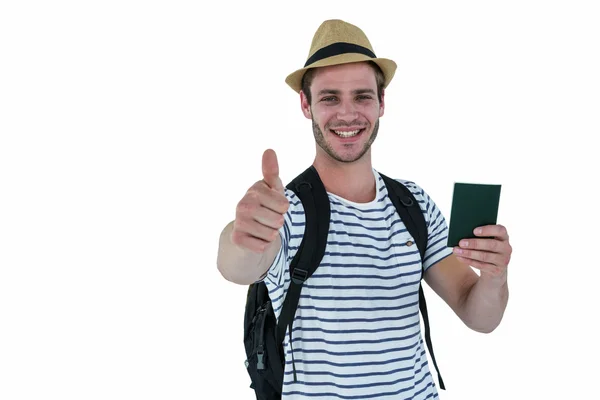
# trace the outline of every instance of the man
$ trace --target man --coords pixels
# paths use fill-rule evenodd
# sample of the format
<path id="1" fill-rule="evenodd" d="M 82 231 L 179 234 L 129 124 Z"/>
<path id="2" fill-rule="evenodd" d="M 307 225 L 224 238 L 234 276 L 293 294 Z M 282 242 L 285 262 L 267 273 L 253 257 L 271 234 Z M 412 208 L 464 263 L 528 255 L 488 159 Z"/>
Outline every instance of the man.
<path id="1" fill-rule="evenodd" d="M 423 266 L 425 281 L 451 308 L 468 327 L 479 332 L 492 332 L 500 323 L 508 300 L 507 267 L 512 252 L 506 229 L 499 225 L 481 227 L 474 235 L 494 238 L 464 240 L 458 248 L 447 248 L 447 224 L 433 200 L 414 181 L 398 180 L 409 188 L 421 206 L 428 228 L 428 244 L 423 263 L 411 237 L 390 200 L 384 182 L 371 163 L 371 146 L 376 138 L 385 107 L 385 89 L 394 75 L 396 64 L 390 60 L 376 57 L 366 36 L 358 27 L 340 20 L 324 21 L 315 34 L 306 66 L 288 76 L 285 82 L 300 95 L 302 112 L 312 123 L 317 152 L 313 163 L 328 193 L 331 205 L 331 220 L 326 252 L 318 269 L 304 284 L 294 322 L 293 346 L 285 339 L 286 362 L 283 389 L 283 399 L 311 398 L 316 399 L 372 398 L 421 399 L 437 397 L 437 388 L 431 375 L 419 323 L 418 289 Z M 245 285 L 264 280 L 278 316 L 290 281 L 288 269 L 304 235 L 304 214 L 301 202 L 281 181 L 275 152 L 266 150 L 262 160 L 263 178 L 251 186 L 237 206 L 236 218 L 222 230 L 217 267 L 226 280 Z M 298 378 L 295 382 L 291 372 L 292 355 Z M 479 276 L 470 266 L 480 270 Z"/>

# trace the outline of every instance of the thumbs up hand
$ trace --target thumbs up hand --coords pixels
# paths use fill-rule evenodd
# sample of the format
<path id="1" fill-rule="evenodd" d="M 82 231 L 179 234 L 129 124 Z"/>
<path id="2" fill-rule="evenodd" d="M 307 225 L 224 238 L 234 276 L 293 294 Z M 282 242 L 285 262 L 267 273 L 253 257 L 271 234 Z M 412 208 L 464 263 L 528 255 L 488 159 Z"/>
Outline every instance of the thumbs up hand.
<path id="1" fill-rule="evenodd" d="M 236 207 L 236 216 L 231 235 L 231 241 L 239 247 L 258 253 L 263 253 L 277 238 L 279 229 L 284 225 L 284 215 L 289 207 L 289 202 L 285 194 L 285 189 L 279 176 L 279 168 L 276 154 L 273 150 L 269 149 L 264 152 L 262 159 L 262 167 L 263 179 L 251 186 Z"/>

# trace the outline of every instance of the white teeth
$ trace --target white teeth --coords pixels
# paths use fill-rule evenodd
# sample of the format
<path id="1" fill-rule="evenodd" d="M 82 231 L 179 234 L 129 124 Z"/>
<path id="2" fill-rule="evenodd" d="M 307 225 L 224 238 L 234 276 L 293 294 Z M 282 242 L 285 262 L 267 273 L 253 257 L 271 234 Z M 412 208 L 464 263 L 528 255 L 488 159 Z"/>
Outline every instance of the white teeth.
<path id="1" fill-rule="evenodd" d="M 359 130 L 351 131 L 336 131 L 334 130 L 335 133 L 340 136 L 345 138 L 350 137 L 357 135 L 360 131 L 360 128 Z"/>

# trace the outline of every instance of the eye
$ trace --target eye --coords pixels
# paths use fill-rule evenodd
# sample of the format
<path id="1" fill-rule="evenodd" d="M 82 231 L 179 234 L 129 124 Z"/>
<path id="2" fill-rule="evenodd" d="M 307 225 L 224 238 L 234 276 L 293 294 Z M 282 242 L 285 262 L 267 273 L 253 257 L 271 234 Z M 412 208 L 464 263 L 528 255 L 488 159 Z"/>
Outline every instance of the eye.
<path id="1" fill-rule="evenodd" d="M 357 100 L 361 101 L 364 100 L 371 100 L 372 98 L 372 96 L 368 95 L 359 95 L 358 97 L 357 95 Z"/>
<path id="2" fill-rule="evenodd" d="M 328 97 L 322 98 L 321 101 L 326 102 L 331 102 L 337 100 L 335 96 L 330 96 Z"/>

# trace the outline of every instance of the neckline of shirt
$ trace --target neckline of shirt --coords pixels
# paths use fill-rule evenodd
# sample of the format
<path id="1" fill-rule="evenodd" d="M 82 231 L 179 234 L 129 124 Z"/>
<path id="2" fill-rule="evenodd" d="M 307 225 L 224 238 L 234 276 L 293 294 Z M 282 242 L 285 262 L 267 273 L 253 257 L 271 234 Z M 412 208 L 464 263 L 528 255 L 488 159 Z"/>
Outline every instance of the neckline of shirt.
<path id="1" fill-rule="evenodd" d="M 364 203 L 360 203 L 349 200 L 330 192 L 327 192 L 329 196 L 333 197 L 340 202 L 347 205 L 363 210 L 371 208 L 379 203 L 382 195 L 382 188 L 383 182 L 378 173 L 373 167 L 372 170 L 376 183 L 376 191 L 375 198 L 368 202 Z"/>

